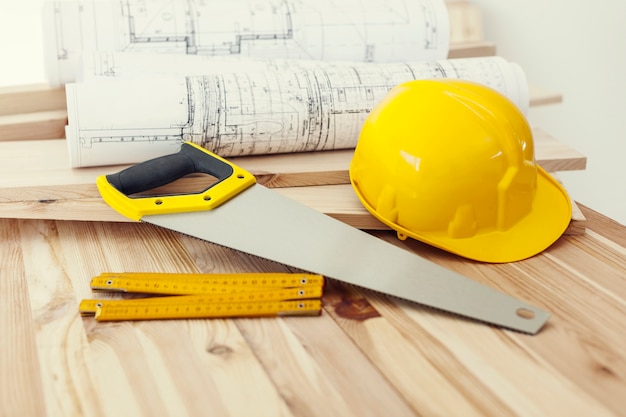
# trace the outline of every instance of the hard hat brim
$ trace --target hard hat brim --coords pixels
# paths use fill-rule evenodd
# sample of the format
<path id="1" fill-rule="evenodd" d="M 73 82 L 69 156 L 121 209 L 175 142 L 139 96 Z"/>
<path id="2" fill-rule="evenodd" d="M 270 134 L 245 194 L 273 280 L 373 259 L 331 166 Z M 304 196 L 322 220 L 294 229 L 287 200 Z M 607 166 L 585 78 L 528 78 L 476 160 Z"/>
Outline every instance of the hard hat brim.
<path id="1" fill-rule="evenodd" d="M 378 215 L 374 209 L 359 194 L 359 198 L 369 212 L 402 235 L 407 236 L 463 257 L 483 262 L 496 263 L 502 263 L 513 262 L 529 258 L 540 253 L 549 247 L 565 232 L 571 220 L 572 210 L 570 198 L 563 186 L 538 165 L 537 170 L 537 188 L 531 212 L 510 228 L 504 231 L 497 230 L 478 234 L 469 238 L 454 238 L 440 234 L 430 234 L 426 232 L 418 232 L 410 231 L 390 222 Z M 358 195 L 358 189 L 354 187 Z"/>

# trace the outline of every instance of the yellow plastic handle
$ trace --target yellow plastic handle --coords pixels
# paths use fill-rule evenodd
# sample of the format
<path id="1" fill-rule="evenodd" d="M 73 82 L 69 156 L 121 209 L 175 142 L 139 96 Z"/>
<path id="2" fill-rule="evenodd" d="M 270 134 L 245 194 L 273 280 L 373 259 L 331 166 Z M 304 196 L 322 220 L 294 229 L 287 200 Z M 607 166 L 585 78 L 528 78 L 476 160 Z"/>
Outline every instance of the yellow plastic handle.
<path id="1" fill-rule="evenodd" d="M 200 211 L 213 209 L 256 183 L 255 177 L 245 170 L 193 143 L 185 142 L 177 153 L 160 157 L 134 165 L 117 173 L 98 177 L 96 181 L 99 192 L 107 204 L 126 217 L 139 222 L 144 215 L 166 214 L 182 212 Z M 218 181 L 202 191 L 197 193 L 145 197 L 132 195 L 171 183 L 187 175 L 195 173 L 203 173 L 215 177 Z"/>

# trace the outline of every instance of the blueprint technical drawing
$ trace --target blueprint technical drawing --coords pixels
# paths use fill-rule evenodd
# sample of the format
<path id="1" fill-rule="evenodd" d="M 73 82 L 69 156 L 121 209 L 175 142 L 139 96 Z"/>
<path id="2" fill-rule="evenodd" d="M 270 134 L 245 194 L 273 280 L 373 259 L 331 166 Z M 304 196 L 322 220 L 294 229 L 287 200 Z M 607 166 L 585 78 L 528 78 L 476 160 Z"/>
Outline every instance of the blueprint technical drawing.
<path id="1" fill-rule="evenodd" d="M 235 55 L 253 57 L 322 60 L 343 60 L 363 62 L 390 62 L 446 59 L 450 32 L 445 0 L 235 0 L 221 1 L 191 0 L 46 0 L 43 11 L 46 63 L 48 78 L 51 86 L 75 81 L 75 76 L 83 51 L 119 51 L 221 56 Z"/>
<path id="2" fill-rule="evenodd" d="M 187 75 L 162 74 L 152 78 L 104 77 L 67 85 L 68 123 L 66 131 L 72 167 L 134 163 L 177 151 L 182 141 L 192 141 L 223 157 L 354 148 L 356 144 L 361 127 L 370 110 L 396 85 L 414 79 L 441 78 L 461 78 L 488 85 L 510 98 L 524 112 L 528 106 L 528 89 L 525 75 L 519 66 L 500 57 L 486 57 L 410 63 L 341 63 L 319 62 L 315 64 L 284 60 L 253 61 L 251 65 L 238 65 L 250 69 L 199 75 L 197 70 Z"/>

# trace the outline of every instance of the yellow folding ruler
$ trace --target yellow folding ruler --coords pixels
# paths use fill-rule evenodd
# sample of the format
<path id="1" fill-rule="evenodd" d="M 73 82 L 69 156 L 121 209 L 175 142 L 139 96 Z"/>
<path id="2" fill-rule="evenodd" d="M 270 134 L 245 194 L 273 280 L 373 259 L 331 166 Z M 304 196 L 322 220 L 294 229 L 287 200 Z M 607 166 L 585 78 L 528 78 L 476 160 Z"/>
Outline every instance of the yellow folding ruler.
<path id="1" fill-rule="evenodd" d="M 301 273 L 258 273 L 210 274 L 140 273 L 104 273 L 92 279 L 90 285 L 93 291 L 121 292 L 152 295 L 145 298 L 119 299 L 87 299 L 80 301 L 79 310 L 82 316 L 94 316 L 99 321 L 140 320 L 190 318 L 261 317 L 295 315 L 319 315 L 321 311 L 321 299 L 324 283 L 324 277 L 320 275 Z"/>

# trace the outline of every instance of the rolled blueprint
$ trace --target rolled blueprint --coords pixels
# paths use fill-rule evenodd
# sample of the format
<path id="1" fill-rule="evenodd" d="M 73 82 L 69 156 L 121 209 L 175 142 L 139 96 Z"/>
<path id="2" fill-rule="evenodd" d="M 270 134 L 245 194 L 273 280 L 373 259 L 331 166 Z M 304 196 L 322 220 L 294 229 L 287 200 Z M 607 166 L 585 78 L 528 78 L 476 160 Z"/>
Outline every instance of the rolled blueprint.
<path id="1" fill-rule="evenodd" d="M 230 0 L 216 1 L 194 0 L 46 0 L 43 9 L 45 62 L 50 85 L 58 85 L 74 81 L 82 53 L 86 50 L 144 52 L 185 55 L 234 56 L 320 60 L 341 60 L 361 62 L 384 62 L 446 59 L 448 51 L 450 30 L 445 0 Z"/>
<path id="2" fill-rule="evenodd" d="M 192 141 L 223 157 L 354 148 L 362 125 L 374 105 L 395 85 L 414 79 L 453 78 L 471 80 L 491 87 L 508 97 L 525 113 L 528 106 L 528 89 L 525 75 L 519 66 L 500 57 L 484 57 L 409 63 L 344 63 L 288 61 L 256 61 L 249 65 L 238 63 L 239 71 L 221 72 L 198 75 L 191 71 L 185 76 L 162 73 L 153 77 L 94 77 L 85 82 L 67 84 L 68 124 L 66 134 L 72 167 L 137 163 L 150 158 L 176 152 L 182 141 Z"/>

